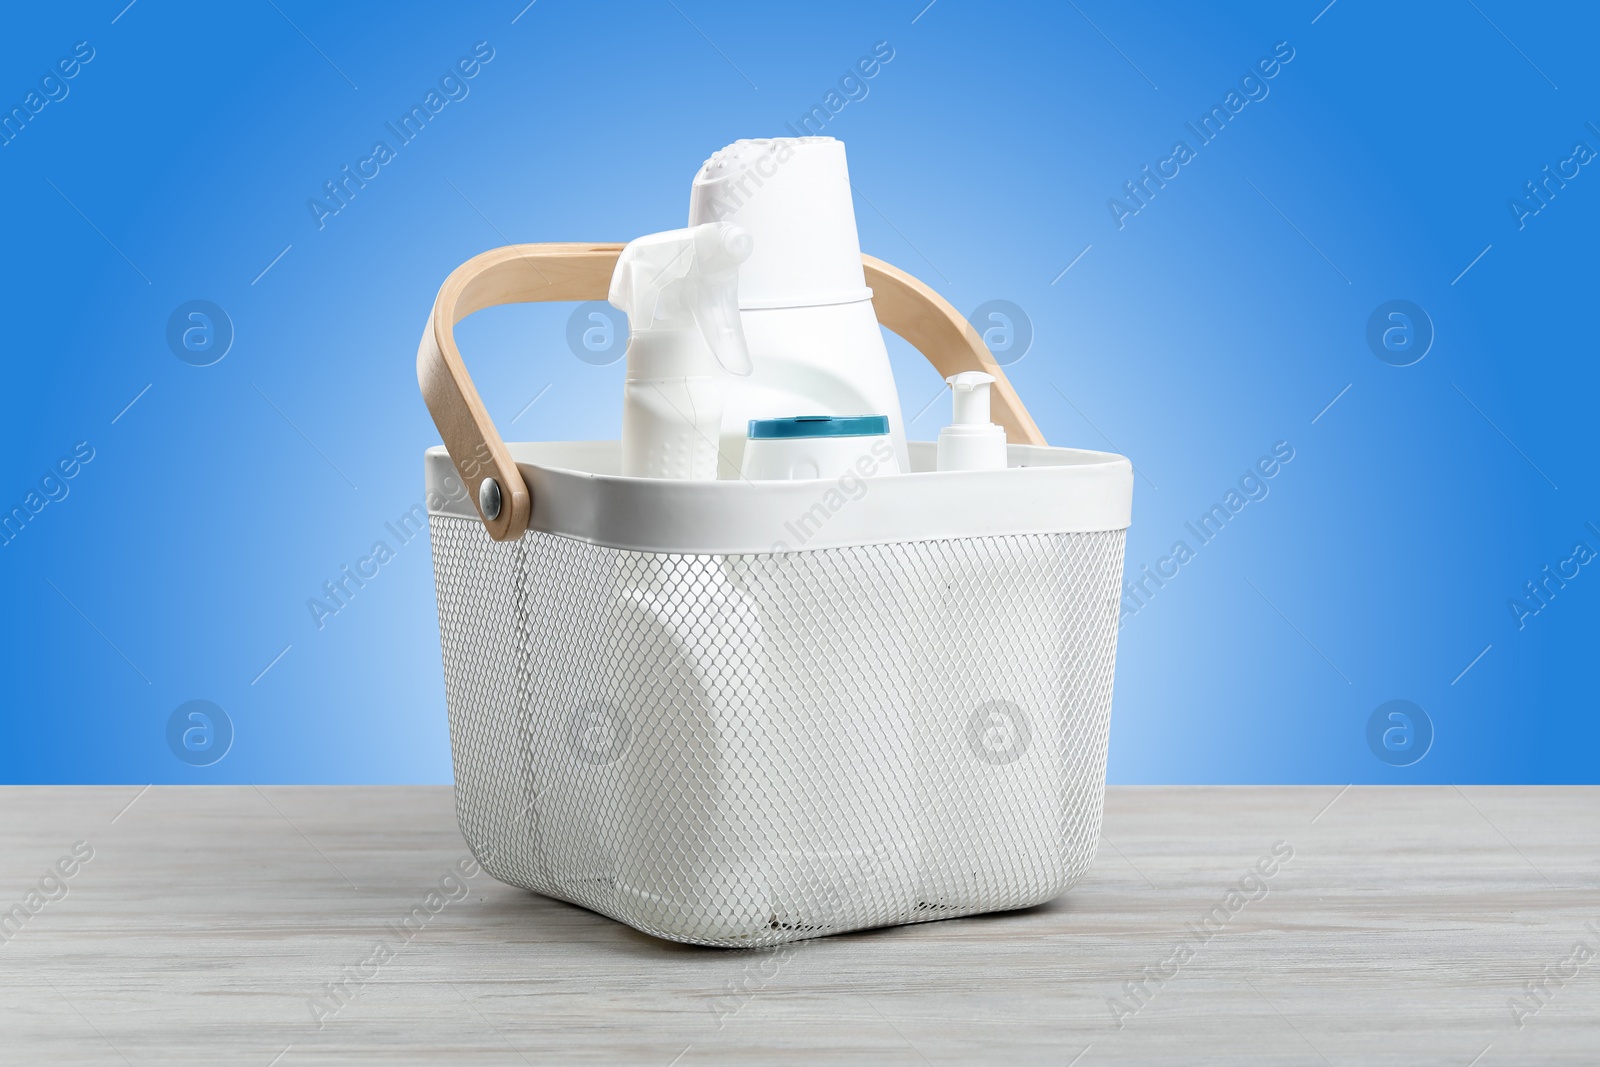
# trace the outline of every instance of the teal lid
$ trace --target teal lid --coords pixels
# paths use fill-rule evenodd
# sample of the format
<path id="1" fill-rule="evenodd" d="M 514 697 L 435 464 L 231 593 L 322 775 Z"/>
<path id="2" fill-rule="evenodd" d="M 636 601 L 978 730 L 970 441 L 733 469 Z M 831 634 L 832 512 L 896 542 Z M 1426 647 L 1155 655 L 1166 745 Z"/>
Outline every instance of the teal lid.
<path id="1" fill-rule="evenodd" d="M 779 439 L 872 436 L 886 435 L 889 431 L 888 418 L 882 415 L 844 416 L 815 415 L 770 419 L 751 419 L 748 425 L 748 438 L 753 439 Z"/>

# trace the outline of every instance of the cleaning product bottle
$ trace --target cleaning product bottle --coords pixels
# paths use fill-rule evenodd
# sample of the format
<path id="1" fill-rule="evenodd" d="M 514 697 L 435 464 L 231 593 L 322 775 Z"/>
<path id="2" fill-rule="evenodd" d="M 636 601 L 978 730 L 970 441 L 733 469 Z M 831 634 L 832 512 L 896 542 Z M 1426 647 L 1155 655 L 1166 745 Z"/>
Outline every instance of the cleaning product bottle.
<path id="1" fill-rule="evenodd" d="M 750 420 L 741 474 L 744 479 L 839 479 L 847 476 L 868 477 L 901 473 L 888 434 L 888 418 L 882 415 L 848 416 L 809 415 L 789 418 Z"/>
<path id="2" fill-rule="evenodd" d="M 752 939 L 770 931 L 773 906 L 762 835 L 777 816 L 765 800 L 772 745 L 765 718 L 769 705 L 765 641 L 760 619 L 747 594 L 730 582 L 721 556 L 640 553 L 621 562 L 613 579 L 616 594 L 600 650 L 609 682 L 604 705 L 613 710 L 629 741 L 610 771 L 615 797 L 599 831 L 607 843 L 595 853 L 612 859 L 614 906 L 637 925 L 661 936 L 688 941 Z M 622 474 L 635 477 L 706 480 L 717 477 L 725 375 L 748 375 L 751 366 L 738 311 L 739 266 L 751 254 L 751 236 L 732 222 L 717 222 L 638 238 L 623 249 L 613 275 L 609 298 L 630 320 L 622 436 Z"/>
<path id="3" fill-rule="evenodd" d="M 916 791 L 907 771 L 913 750 L 915 710 L 905 694 L 916 682 L 906 677 L 873 687 L 880 676 L 874 651 L 889 626 L 883 621 L 904 610 L 909 577 L 897 570 L 889 587 L 877 579 L 875 550 L 836 557 L 805 553 L 729 558 L 733 583 L 771 591 L 756 600 L 767 647 L 772 700 L 769 727 L 789 758 L 774 770 L 774 794 L 791 812 L 776 828 L 780 841 L 770 867 L 773 921 L 781 927 L 823 931 L 904 920 L 915 906 L 917 855 Z M 750 231 L 755 248 L 740 272 L 739 307 L 754 368 L 751 376 L 728 381 L 722 428 L 722 475 L 731 478 L 740 472 L 752 419 L 763 433 L 780 422 L 815 431 L 820 423 L 801 423 L 796 416 L 885 416 L 889 455 L 875 471 L 911 470 L 899 402 L 884 342 L 865 280 L 843 144 L 827 136 L 737 141 L 707 159 L 692 183 L 689 223 L 730 220 Z M 797 463 L 768 464 L 774 454 L 793 450 L 762 439 L 750 459 L 749 476 L 798 477 Z M 825 457 L 814 457 L 820 477 Z M 822 663 L 829 682 L 818 683 Z"/>
<path id="4" fill-rule="evenodd" d="M 608 301 L 626 313 L 630 323 L 622 430 L 622 473 L 626 476 L 706 480 L 717 478 L 719 439 L 724 416 L 724 387 L 717 365 L 732 375 L 750 375 L 751 365 L 738 310 L 739 266 L 752 254 L 751 234 L 733 223 L 719 222 L 644 236 L 629 243 L 620 254 L 612 279 Z"/>
<path id="5" fill-rule="evenodd" d="M 1063 824 L 1065 778 L 1061 713 L 1067 622 L 1054 607 L 1067 602 L 1068 549 L 1057 535 L 968 538 L 939 567 L 940 624 L 928 669 L 940 679 L 919 727 L 921 837 L 941 847 L 925 847 L 918 885 L 919 905 L 933 916 L 997 906 L 1022 907 L 1051 897 L 1065 880 Z M 953 402 L 952 423 L 941 430 L 936 453 L 937 471 L 1002 471 L 1007 465 L 1005 430 L 989 422 L 991 374 L 970 370 L 949 377 Z M 1017 619 L 1049 621 L 1019 626 Z"/>
<path id="6" fill-rule="evenodd" d="M 738 299 L 755 373 L 728 383 L 722 426 L 722 477 L 737 477 L 749 420 L 812 414 L 847 415 L 887 414 L 899 469 L 910 471 L 899 402 L 885 345 L 865 281 L 843 143 L 827 136 L 736 141 L 707 159 L 692 183 L 689 225 L 721 220 L 736 222 L 752 236 L 755 248 L 741 270 Z"/>
<path id="7" fill-rule="evenodd" d="M 1007 464 L 1005 430 L 990 422 L 990 387 L 995 380 L 994 376 L 982 371 L 966 371 L 946 378 L 953 391 L 953 421 L 941 430 L 936 449 L 936 470 L 943 471 L 986 470 L 1005 469 Z"/>

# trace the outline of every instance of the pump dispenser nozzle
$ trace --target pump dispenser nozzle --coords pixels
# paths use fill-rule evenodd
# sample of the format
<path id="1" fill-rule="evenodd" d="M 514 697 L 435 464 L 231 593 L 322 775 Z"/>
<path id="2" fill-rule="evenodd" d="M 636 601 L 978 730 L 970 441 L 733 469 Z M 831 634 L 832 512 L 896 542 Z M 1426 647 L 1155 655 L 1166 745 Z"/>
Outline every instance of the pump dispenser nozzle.
<path id="1" fill-rule="evenodd" d="M 727 221 L 649 235 L 630 242 L 621 252 L 610 284 L 609 301 L 627 314 L 630 323 L 622 432 L 622 473 L 627 476 L 709 480 L 717 477 L 720 427 L 725 400 L 717 366 L 738 377 L 752 373 L 738 305 L 738 270 L 754 248 L 748 231 Z"/>
<path id="2" fill-rule="evenodd" d="M 941 430 L 937 447 L 937 469 L 941 471 L 1003 469 L 1007 466 L 1005 433 L 1003 428 L 990 422 L 990 387 L 995 380 L 994 376 L 982 371 L 966 371 L 945 379 L 952 389 L 953 405 L 952 423 Z"/>
<path id="3" fill-rule="evenodd" d="M 946 380 L 952 388 L 953 400 L 953 424 L 965 424 L 986 425 L 990 423 L 990 388 L 995 378 L 984 372 L 970 371 L 956 374 Z"/>

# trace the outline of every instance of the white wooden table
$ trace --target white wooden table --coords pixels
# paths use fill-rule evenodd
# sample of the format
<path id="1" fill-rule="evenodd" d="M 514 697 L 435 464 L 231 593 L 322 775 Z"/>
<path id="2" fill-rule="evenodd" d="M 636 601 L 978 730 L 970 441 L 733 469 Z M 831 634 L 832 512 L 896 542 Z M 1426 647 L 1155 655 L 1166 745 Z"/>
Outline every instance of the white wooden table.
<path id="1" fill-rule="evenodd" d="M 1026 912 L 866 932 L 758 952 L 699 949 L 657 941 L 596 915 L 475 876 L 413 933 L 398 925 L 466 855 L 447 788 L 0 788 L 0 1063 L 223 1064 L 290 1067 L 313 1063 L 634 1064 L 656 1067 L 773 1062 L 1079 1064 L 1109 1063 L 1448 1064 L 1600 1063 L 1600 788 L 1113 788 L 1098 861 L 1083 882 L 1059 902 Z M 1244 877 L 1276 849 L 1280 859 L 1270 876 Z M 46 878 L 60 859 L 73 875 Z"/>

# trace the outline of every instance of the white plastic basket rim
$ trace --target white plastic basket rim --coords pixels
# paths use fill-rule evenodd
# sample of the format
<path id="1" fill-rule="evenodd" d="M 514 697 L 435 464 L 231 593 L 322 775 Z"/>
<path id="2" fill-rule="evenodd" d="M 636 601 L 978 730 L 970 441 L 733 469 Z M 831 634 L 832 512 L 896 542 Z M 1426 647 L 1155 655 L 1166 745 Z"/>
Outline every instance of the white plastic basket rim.
<path id="1" fill-rule="evenodd" d="M 1015 444 L 1008 446 L 1008 470 L 980 472 L 934 472 L 935 444 L 909 442 L 912 474 L 890 477 L 795 481 L 681 481 L 621 477 L 619 441 L 513 442 L 506 444 L 534 498 L 528 528 L 618 549 L 665 553 L 745 554 L 1020 534 L 1085 533 L 1127 529 L 1131 520 L 1133 471 L 1125 456 L 1087 450 Z M 428 512 L 433 515 L 477 519 L 477 514 L 444 447 L 435 446 L 424 456 Z"/>

